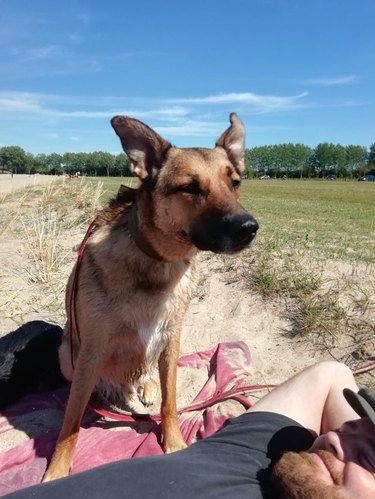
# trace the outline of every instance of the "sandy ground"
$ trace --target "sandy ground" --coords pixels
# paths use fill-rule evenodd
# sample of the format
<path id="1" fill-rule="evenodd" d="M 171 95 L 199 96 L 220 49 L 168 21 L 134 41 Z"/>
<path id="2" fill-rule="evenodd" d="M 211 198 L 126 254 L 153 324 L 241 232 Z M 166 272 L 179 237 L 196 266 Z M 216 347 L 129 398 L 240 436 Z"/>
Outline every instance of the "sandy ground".
<path id="1" fill-rule="evenodd" d="M 202 259 L 202 276 L 197 294 L 193 299 L 186 316 L 183 327 L 181 348 L 182 354 L 207 350 L 222 342 L 244 341 L 249 346 L 252 356 L 253 384 L 277 384 L 304 367 L 324 358 L 331 358 L 329 353 L 316 352 L 306 341 L 292 339 L 288 336 L 291 326 L 285 318 L 285 304 L 266 302 L 257 295 L 246 289 L 243 282 L 230 279 L 229 273 L 222 270 L 218 257 L 205 254 Z M 27 259 L 22 241 L 0 238 L 0 257 L 3 263 L 0 273 L 0 303 L 6 303 L 0 322 L 0 335 L 16 329 L 20 323 L 20 318 L 25 322 L 36 319 L 63 324 L 64 318 L 61 311 L 54 313 L 49 302 L 51 298 L 44 289 L 34 283 L 25 265 Z M 180 371 L 178 377 L 178 405 L 181 407 L 189 403 L 199 390 L 202 380 L 198 378 L 191 379 L 187 373 Z M 11 179 L 0 176 L 0 190 L 30 183 L 48 180 L 40 176 L 32 178 L 25 176 Z M 62 276 L 60 293 L 63 293 L 68 275 L 74 263 L 74 255 L 71 251 L 66 266 L 65 276 Z M 83 234 L 74 234 L 66 244 L 72 247 L 82 239 Z M 228 257 L 232 267 L 240 264 L 239 260 L 234 257 Z M 34 306 L 38 296 L 38 307 Z M 4 449 L 0 441 L 0 452 Z M 15 441 L 19 441 L 19 434 Z"/>
<path id="2" fill-rule="evenodd" d="M 52 180 L 55 176 L 45 175 L 35 175 L 19 174 L 15 175 L 7 174 L 0 174 L 0 192 L 5 192 L 9 191 L 13 189 L 17 189 L 25 187 L 30 185 L 34 185 L 44 183 Z"/>

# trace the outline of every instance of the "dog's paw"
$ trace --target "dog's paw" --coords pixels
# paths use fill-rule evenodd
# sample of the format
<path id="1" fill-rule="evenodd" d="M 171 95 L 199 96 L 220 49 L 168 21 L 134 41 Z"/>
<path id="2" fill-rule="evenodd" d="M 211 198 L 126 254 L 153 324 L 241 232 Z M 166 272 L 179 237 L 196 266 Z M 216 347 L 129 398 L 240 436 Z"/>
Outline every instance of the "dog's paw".
<path id="1" fill-rule="evenodd" d="M 167 439 L 169 440 L 164 439 L 162 444 L 163 446 L 164 453 L 167 454 L 175 452 L 183 449 L 187 447 L 187 445 L 183 439 L 182 438 L 174 437 L 176 438 Z"/>
<path id="2" fill-rule="evenodd" d="M 157 393 L 157 384 L 152 378 L 145 380 L 142 384 L 138 386 L 137 393 L 139 399 L 142 403 L 144 406 L 148 407 L 153 404 L 154 401 Z"/>
<path id="3" fill-rule="evenodd" d="M 68 470 L 64 469 L 54 468 L 49 467 L 46 471 L 42 479 L 42 483 L 44 483 L 59 479 L 65 477 L 69 475 L 69 468 Z"/>

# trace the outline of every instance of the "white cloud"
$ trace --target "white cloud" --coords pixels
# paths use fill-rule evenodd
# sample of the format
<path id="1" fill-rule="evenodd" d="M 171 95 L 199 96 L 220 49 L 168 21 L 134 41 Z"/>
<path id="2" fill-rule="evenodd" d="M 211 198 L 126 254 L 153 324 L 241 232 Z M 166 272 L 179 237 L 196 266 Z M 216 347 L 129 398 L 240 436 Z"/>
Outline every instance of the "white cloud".
<path id="1" fill-rule="evenodd" d="M 229 125 L 226 123 L 222 123 L 190 120 L 180 125 L 172 126 L 154 126 L 155 130 L 162 135 L 171 136 L 196 136 L 200 137 L 205 136 L 209 136 L 217 135 L 221 131 L 225 129 Z"/>
<path id="2" fill-rule="evenodd" d="M 295 108 L 299 101 L 308 95 L 308 93 L 304 92 L 295 96 L 282 96 L 262 95 L 249 92 L 244 93 L 226 93 L 198 98 L 191 98 L 171 99 L 170 102 L 180 104 L 201 105 L 240 104 L 251 108 L 259 112 L 273 112 Z"/>
<path id="3" fill-rule="evenodd" d="M 352 83 L 358 80 L 359 78 L 358 76 L 354 75 L 350 75 L 346 76 L 333 77 L 319 78 L 315 78 L 303 80 L 301 81 L 305 84 L 317 85 L 326 86 L 334 86 L 347 85 Z"/>
<path id="4" fill-rule="evenodd" d="M 36 94 L 17 92 L 0 92 L 0 111 L 21 112 L 39 112 L 41 108 L 37 98 Z"/>
<path id="5" fill-rule="evenodd" d="M 102 118 L 107 119 L 117 114 L 121 114 L 133 116 L 142 119 L 166 119 L 174 121 L 184 117 L 189 113 L 189 109 L 182 106 L 172 105 L 168 107 L 164 106 L 153 109 L 126 109 L 118 104 L 114 107 L 109 107 L 105 110 L 89 110 L 85 109 L 71 110 L 49 107 L 52 101 L 56 107 L 67 102 L 66 97 L 59 98 L 59 96 L 22 92 L 6 92 L 0 91 L 0 111 L 4 112 L 19 113 L 25 113 L 58 118 Z M 85 103 L 85 107 L 89 106 L 91 101 L 92 108 L 97 103 L 98 99 L 94 97 L 90 100 L 84 99 Z M 111 105 L 111 98 L 106 98 L 107 105 Z M 79 98 L 75 98 L 76 105 L 79 106 Z"/>
<path id="6" fill-rule="evenodd" d="M 295 109 L 304 105 L 303 100 L 308 94 L 306 92 L 293 96 L 262 95 L 249 92 L 243 93 L 224 93 L 202 97 L 166 99 L 156 99 L 144 98 L 135 100 L 138 106 L 134 107 L 134 100 L 132 99 L 133 106 L 129 109 L 125 103 L 131 99 L 115 97 L 92 97 L 60 96 L 56 95 L 25 92 L 12 92 L 0 91 L 0 112 L 17 113 L 23 113 L 29 116 L 36 115 L 42 115 L 49 118 L 61 118 L 108 119 L 117 114 L 130 115 L 142 120 L 149 119 L 173 122 L 177 123 L 176 133 L 186 127 L 190 127 L 186 123 L 187 118 L 193 119 L 194 114 L 199 114 L 202 118 L 202 108 L 205 106 L 210 108 L 227 106 L 234 107 L 237 112 L 258 114 L 265 113 L 284 112 Z"/>
<path id="7" fill-rule="evenodd" d="M 81 140 L 80 137 L 75 136 L 71 136 L 70 138 L 69 136 L 69 140 L 74 141 L 76 142 Z"/>

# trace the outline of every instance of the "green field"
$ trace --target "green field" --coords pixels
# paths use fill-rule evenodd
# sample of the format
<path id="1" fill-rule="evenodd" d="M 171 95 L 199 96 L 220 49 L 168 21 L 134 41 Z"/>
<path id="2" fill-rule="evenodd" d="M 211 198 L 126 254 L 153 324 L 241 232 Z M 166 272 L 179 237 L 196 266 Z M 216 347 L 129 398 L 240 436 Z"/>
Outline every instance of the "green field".
<path id="1" fill-rule="evenodd" d="M 270 180 L 266 181 L 254 180 L 244 180 L 241 189 L 241 202 L 257 219 L 260 225 L 259 240 L 272 240 L 275 247 L 281 248 L 286 245 L 290 247 L 306 246 L 327 257 L 353 260 L 371 263 L 375 263 L 375 183 L 351 181 L 301 180 Z M 102 181 L 104 191 L 101 202 L 107 202 L 116 192 L 121 182 L 136 187 L 137 179 L 109 177 L 89 181 Z"/>
<path id="2" fill-rule="evenodd" d="M 268 181 L 250 180 L 243 183 L 241 199 L 245 207 L 257 217 L 262 228 L 267 237 L 273 237 L 282 244 L 288 243 L 294 245 L 306 244 L 306 237 L 310 248 L 331 257 L 348 259 L 375 263 L 375 183 L 338 181 L 333 182 L 321 180 L 301 181 L 297 180 L 283 181 L 272 180 Z"/>

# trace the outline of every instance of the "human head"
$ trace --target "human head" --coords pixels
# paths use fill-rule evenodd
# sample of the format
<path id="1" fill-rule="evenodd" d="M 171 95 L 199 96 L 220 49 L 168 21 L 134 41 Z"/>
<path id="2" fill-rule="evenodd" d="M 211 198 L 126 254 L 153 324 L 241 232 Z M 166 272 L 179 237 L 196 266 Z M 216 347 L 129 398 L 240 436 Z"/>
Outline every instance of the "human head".
<path id="1" fill-rule="evenodd" d="M 361 419 L 356 420 L 345 423 L 340 429 L 328 432 L 318 437 L 308 451 L 299 453 L 287 452 L 282 457 L 275 465 L 273 471 L 273 483 L 279 499 L 347 499 L 352 498 L 371 499 L 375 497 L 375 391 L 370 389 L 362 389 L 357 393 L 345 388 L 344 393 L 345 398 Z"/>

